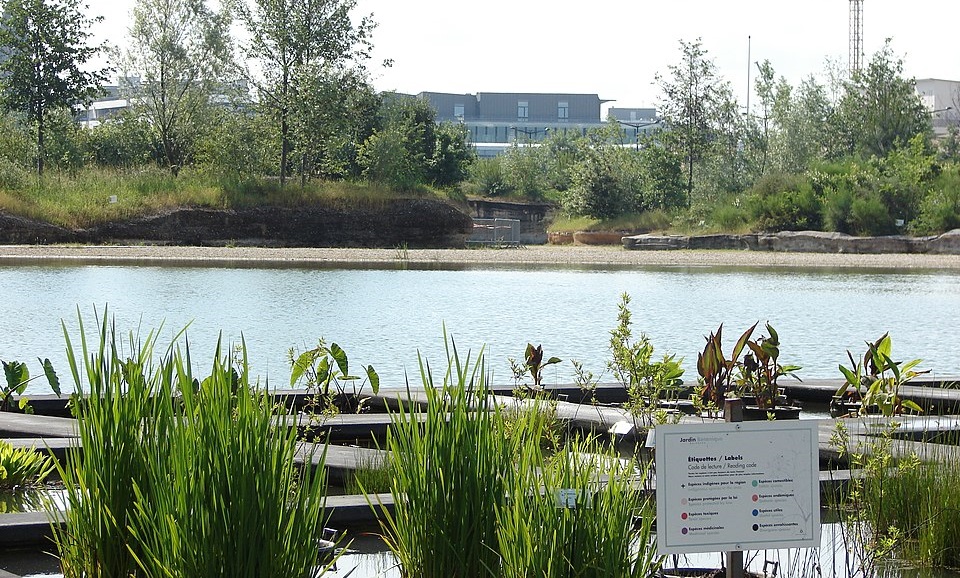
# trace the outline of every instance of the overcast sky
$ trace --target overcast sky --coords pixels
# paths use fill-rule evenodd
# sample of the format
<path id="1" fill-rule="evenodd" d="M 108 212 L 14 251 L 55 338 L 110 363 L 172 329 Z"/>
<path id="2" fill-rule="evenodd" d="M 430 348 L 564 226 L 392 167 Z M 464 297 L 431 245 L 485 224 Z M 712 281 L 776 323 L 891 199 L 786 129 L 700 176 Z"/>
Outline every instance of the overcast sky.
<path id="1" fill-rule="evenodd" d="M 698 37 L 742 103 L 746 96 L 749 66 L 754 80 L 757 66 L 748 64 L 769 59 L 777 72 L 795 84 L 808 74 L 821 74 L 828 59 L 846 67 L 848 51 L 849 1 L 717 0 L 592 0 L 586 1 L 506 0 L 357 0 L 356 15 L 373 14 L 378 27 L 374 34 L 375 60 L 393 59 L 392 68 L 372 67 L 375 88 L 415 94 L 422 91 L 461 93 L 492 92 L 528 92 L 595 93 L 621 107 L 654 106 L 660 97 L 653 76 L 679 60 L 679 40 L 695 41 Z M 952 39 L 960 14 L 960 0 L 864 0 L 864 46 L 867 60 L 890 37 L 895 53 L 903 58 L 907 77 L 960 79 L 960 50 Z M 119 45 L 124 41 L 134 0 L 90 0 L 90 11 L 106 18 L 96 29 L 97 35 Z"/>

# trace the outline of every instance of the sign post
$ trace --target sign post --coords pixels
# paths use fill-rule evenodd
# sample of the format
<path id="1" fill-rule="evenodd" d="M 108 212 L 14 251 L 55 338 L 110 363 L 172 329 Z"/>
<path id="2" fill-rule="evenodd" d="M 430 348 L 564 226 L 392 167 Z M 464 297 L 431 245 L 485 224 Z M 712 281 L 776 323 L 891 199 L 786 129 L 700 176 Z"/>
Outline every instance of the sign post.
<path id="1" fill-rule="evenodd" d="M 740 553 L 750 550 L 819 546 L 820 536 L 819 463 L 817 422 L 812 420 L 659 425 L 655 428 L 657 493 L 657 541 L 660 554 L 703 552 Z M 728 555 L 728 572 L 735 563 Z"/>

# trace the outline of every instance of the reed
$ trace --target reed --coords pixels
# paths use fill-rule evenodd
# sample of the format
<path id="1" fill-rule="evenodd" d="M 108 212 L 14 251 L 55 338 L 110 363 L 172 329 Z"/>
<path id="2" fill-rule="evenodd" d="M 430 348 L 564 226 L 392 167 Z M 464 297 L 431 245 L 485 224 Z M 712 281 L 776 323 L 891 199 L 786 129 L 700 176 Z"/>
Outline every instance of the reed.
<path id="1" fill-rule="evenodd" d="M 285 404 L 274 405 L 265 391 L 250 381 L 244 346 L 235 359 L 217 350 L 210 375 L 200 380 L 192 375 L 189 347 L 168 350 L 157 366 L 153 367 L 154 332 L 140 340 L 131 335 L 126 356 L 104 314 L 98 345 L 91 351 L 80 323 L 82 363 L 78 361 L 67 332 L 68 360 L 79 394 L 74 400 L 82 451 L 72 452 L 60 472 L 66 485 L 68 510 L 52 514 L 65 522 L 53 527 L 65 577 L 161 576 L 170 578 L 208 576 L 301 578 L 321 574 L 332 560 L 317 561 L 317 548 L 325 517 L 325 477 L 307 466 L 302 471 L 295 464 L 295 455 L 315 450 L 300 447 L 295 428 L 277 427 L 285 422 Z"/>
<path id="2" fill-rule="evenodd" d="M 405 407 L 394 413 L 392 432 L 388 439 L 389 463 L 394 475 L 391 492 L 396 503 L 394 514 L 386 513 L 383 525 L 386 543 L 398 559 L 404 575 L 443 578 L 495 576 L 499 570 L 499 549 L 497 537 L 497 512 L 504 502 L 513 454 L 509 439 L 502 435 L 500 410 L 489 396 L 482 351 L 473 364 L 469 357 L 461 360 L 452 341 L 448 341 L 448 360 L 442 383 L 436 384 L 428 362 L 420 358 L 420 375 L 426 390 L 426 405 L 422 422 Z"/>
<path id="3" fill-rule="evenodd" d="M 929 567 L 953 568 L 960 567 L 960 547 L 956 540 L 960 530 L 960 465 L 956 458 L 958 437 L 954 434 L 947 444 L 926 441 L 918 455 L 903 459 L 896 463 L 881 454 L 874 455 L 876 466 L 867 468 L 861 491 L 866 519 L 870 523 L 876 542 L 898 559 Z"/>
<path id="4" fill-rule="evenodd" d="M 620 460 L 615 453 L 591 440 L 573 440 L 554 456 L 545 455 L 534 438 L 522 448 L 509 492 L 509 504 L 498 511 L 498 542 L 502 559 L 501 576 L 505 578 L 544 577 L 647 577 L 660 568 L 662 559 L 657 556 L 651 523 L 655 517 L 653 503 L 642 493 L 640 481 L 645 477 L 643 472 L 635 472 L 630 460 Z"/>

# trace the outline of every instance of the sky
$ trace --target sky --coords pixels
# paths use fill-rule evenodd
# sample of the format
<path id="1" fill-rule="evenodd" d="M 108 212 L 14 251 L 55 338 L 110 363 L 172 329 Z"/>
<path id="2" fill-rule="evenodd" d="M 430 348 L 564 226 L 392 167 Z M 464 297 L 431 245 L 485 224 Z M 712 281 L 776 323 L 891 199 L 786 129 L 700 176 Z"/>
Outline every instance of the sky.
<path id="1" fill-rule="evenodd" d="M 741 104 L 745 104 L 748 84 L 756 79 L 756 62 L 770 61 L 776 73 L 795 85 L 808 75 L 822 75 L 828 62 L 847 67 L 850 0 L 807 0 L 801 1 L 719 0 L 590 0 L 586 2 L 530 0 L 357 0 L 356 17 L 372 13 L 378 25 L 373 37 L 372 81 L 376 89 L 415 94 L 424 91 L 453 93 L 510 92 L 597 94 L 618 107 L 655 107 L 661 96 L 654 78 L 680 59 L 680 40 L 691 42 L 700 39 L 722 78 L 729 82 Z M 960 53 L 947 30 L 960 20 L 960 2 L 953 0 L 863 0 L 863 16 L 865 61 L 890 37 L 894 53 L 903 59 L 906 77 L 960 80 Z M 134 0 L 88 0 L 91 13 L 105 18 L 94 30 L 96 37 L 121 46 L 125 39 Z M 394 60 L 391 68 L 378 66 L 385 58 Z"/>

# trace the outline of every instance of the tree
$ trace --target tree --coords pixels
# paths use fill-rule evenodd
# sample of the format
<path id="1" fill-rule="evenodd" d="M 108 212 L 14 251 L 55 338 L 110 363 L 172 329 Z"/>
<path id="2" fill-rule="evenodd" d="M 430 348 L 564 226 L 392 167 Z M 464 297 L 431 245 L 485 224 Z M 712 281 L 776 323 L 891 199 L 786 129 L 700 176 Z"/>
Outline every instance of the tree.
<path id="1" fill-rule="evenodd" d="M 91 71 L 83 69 L 104 47 L 88 45 L 91 34 L 88 28 L 100 18 L 89 19 L 84 14 L 79 0 L 6 0 L 3 4 L 3 23 L 0 27 L 0 96 L 6 109 L 24 113 L 36 132 L 36 168 L 38 175 L 43 175 L 46 150 L 47 122 L 51 111 L 64 108 L 70 109 L 93 98 L 106 77 L 107 68 Z"/>
<path id="2" fill-rule="evenodd" d="M 359 66 L 369 57 L 370 35 L 375 25 L 370 17 L 365 17 L 355 26 L 349 14 L 356 4 L 356 0 L 241 0 L 237 7 L 237 13 L 250 38 L 243 49 L 247 60 L 259 65 L 259 70 L 245 70 L 246 75 L 258 90 L 262 103 L 274 113 L 279 124 L 280 156 L 279 176 L 281 185 L 285 183 L 290 166 L 291 139 L 295 121 L 296 104 L 301 95 L 302 78 L 319 70 L 335 70 L 352 61 Z"/>
<path id="3" fill-rule="evenodd" d="M 134 22 L 130 32 L 130 48 L 127 53 L 129 71 L 126 77 L 136 108 L 149 119 L 158 135 L 166 165 L 175 177 L 190 158 L 199 134 L 204 113 L 220 80 L 220 75 L 229 59 L 229 28 L 231 20 L 226 10 L 216 13 L 209 10 L 203 0 L 137 0 L 133 13 Z"/>
<path id="4" fill-rule="evenodd" d="M 729 84 L 717 76 L 716 66 L 699 40 L 690 43 L 680 40 L 682 57 L 679 64 L 669 66 L 670 77 L 666 78 L 658 74 L 655 78 L 664 96 L 658 108 L 666 126 L 675 133 L 676 141 L 682 148 L 685 159 L 687 178 L 687 205 L 690 204 L 694 182 L 694 165 L 707 154 L 727 122 L 733 99 Z"/>
<path id="5" fill-rule="evenodd" d="M 874 155 L 884 157 L 897 146 L 904 145 L 919 133 L 928 136 L 932 132 L 930 115 L 923 105 L 912 80 L 904 78 L 902 74 L 903 62 L 894 55 L 888 39 L 883 48 L 874 54 L 867 68 L 854 74 L 846 84 L 838 105 L 835 127 L 845 138 L 848 148 L 844 152 L 848 154 Z"/>
<path id="6" fill-rule="evenodd" d="M 312 72 L 306 70 L 299 78 L 299 97 L 293 104 L 292 115 L 294 122 L 291 131 L 293 150 L 299 157 L 302 183 L 312 176 L 323 178 L 347 178 L 360 176 L 361 170 L 358 161 L 358 152 L 360 145 L 373 135 L 378 125 L 382 99 L 359 69 L 333 70 L 323 69 Z"/>

